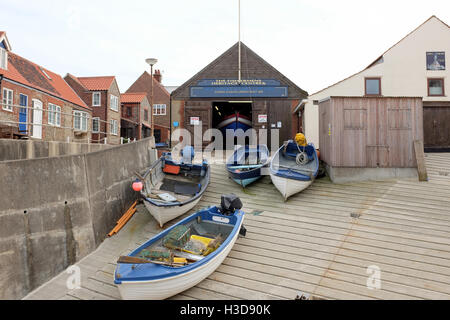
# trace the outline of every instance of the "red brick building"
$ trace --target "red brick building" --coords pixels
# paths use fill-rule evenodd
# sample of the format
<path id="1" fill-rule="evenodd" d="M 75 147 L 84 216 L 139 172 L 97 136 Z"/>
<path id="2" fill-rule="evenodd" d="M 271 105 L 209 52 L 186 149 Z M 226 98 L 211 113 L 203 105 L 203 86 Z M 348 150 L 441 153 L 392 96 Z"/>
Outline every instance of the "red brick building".
<path id="1" fill-rule="evenodd" d="M 151 134 L 150 112 L 151 108 L 145 92 L 141 93 L 125 93 L 121 95 L 121 137 L 128 139 L 134 139 L 139 140 L 150 136 Z"/>
<path id="2" fill-rule="evenodd" d="M 114 76 L 84 77 L 77 77 L 68 73 L 64 79 L 92 110 L 92 142 L 101 143 L 105 143 L 105 139 L 108 144 L 120 144 L 120 124 L 121 120 L 120 113 L 120 91 L 116 80 Z"/>
<path id="3" fill-rule="evenodd" d="M 151 101 L 151 84 L 153 80 L 153 109 L 154 129 L 155 139 L 157 143 L 163 142 L 168 144 L 170 136 L 170 94 L 161 83 L 162 79 L 162 76 L 159 70 L 155 70 L 153 77 L 147 72 L 144 72 L 131 86 L 125 93 L 146 93 L 147 95 L 148 101 Z"/>
<path id="4" fill-rule="evenodd" d="M 64 80 L 61 76 L 12 52 L 5 32 L 0 32 L 0 131 L 0 137 L 20 137 L 53 141 L 75 141 L 86 142 L 91 138 L 90 133 L 89 119 L 92 114 L 91 108 L 85 104 L 75 92 Z"/>

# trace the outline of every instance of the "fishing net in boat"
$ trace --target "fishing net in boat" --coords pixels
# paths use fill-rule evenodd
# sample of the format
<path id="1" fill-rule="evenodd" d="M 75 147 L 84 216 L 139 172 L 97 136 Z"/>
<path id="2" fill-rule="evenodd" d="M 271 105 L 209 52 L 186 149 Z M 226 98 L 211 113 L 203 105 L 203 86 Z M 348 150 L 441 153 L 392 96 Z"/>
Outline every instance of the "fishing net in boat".
<path id="1" fill-rule="evenodd" d="M 199 235 L 191 234 L 191 229 L 183 225 L 181 225 L 176 227 L 172 230 L 162 239 L 162 243 L 164 247 L 174 250 L 174 255 L 177 256 L 179 250 L 180 251 L 195 255 L 201 256 L 205 256 L 216 250 L 220 245 L 222 243 L 223 239 L 221 234 L 219 234 L 213 238 L 201 236 Z"/>
<path id="2" fill-rule="evenodd" d="M 169 251 L 157 250 L 142 250 L 140 253 L 140 257 L 145 258 L 157 260 L 160 260 L 173 261 L 173 253 Z"/>
<path id="3" fill-rule="evenodd" d="M 177 226 L 168 233 L 168 235 L 163 238 L 162 241 L 163 246 L 168 247 L 166 248 L 176 249 L 184 247 L 189 240 L 191 235 L 190 228 L 189 228 L 184 225 L 181 225 Z"/>

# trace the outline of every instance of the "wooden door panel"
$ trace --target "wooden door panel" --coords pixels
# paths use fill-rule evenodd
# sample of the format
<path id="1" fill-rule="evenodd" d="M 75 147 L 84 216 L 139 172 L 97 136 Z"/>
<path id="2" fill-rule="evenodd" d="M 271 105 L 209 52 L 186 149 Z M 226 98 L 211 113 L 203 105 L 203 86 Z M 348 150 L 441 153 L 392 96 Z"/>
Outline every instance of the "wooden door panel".
<path id="1" fill-rule="evenodd" d="M 430 147 L 443 147 L 447 148 L 450 147 L 450 107 L 424 107 L 423 112 L 424 138 L 424 144 L 425 148 Z"/>

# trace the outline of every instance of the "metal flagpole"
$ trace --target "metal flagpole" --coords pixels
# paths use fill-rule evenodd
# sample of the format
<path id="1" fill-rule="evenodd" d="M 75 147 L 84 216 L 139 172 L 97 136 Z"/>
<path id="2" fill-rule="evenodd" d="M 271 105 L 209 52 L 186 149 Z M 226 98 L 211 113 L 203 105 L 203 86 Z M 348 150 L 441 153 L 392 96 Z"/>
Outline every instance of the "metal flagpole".
<path id="1" fill-rule="evenodd" d="M 238 0 L 238 57 L 238 82 L 240 85 L 241 81 L 241 41 L 240 22 L 240 0 Z"/>

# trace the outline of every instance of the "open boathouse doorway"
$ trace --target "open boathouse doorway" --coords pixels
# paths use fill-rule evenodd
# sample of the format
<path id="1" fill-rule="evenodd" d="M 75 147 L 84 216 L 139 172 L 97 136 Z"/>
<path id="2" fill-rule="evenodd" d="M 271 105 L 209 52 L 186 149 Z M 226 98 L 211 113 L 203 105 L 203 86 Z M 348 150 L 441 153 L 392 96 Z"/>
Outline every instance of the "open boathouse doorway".
<path id="1" fill-rule="evenodd" d="M 239 144 L 241 140 L 237 138 L 244 136 L 243 140 L 245 145 L 250 144 L 250 137 L 245 136 L 245 132 L 253 127 L 252 120 L 252 101 L 217 101 L 212 103 L 212 128 L 216 128 L 220 130 L 223 136 L 223 147 L 227 146 L 226 136 L 227 138 L 227 130 L 233 130 L 234 132 L 233 145 Z"/>

